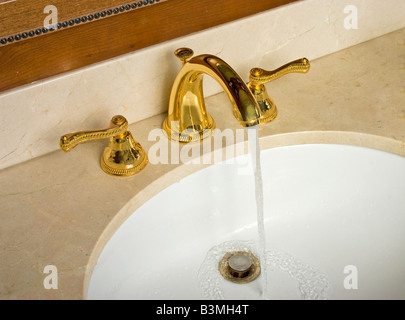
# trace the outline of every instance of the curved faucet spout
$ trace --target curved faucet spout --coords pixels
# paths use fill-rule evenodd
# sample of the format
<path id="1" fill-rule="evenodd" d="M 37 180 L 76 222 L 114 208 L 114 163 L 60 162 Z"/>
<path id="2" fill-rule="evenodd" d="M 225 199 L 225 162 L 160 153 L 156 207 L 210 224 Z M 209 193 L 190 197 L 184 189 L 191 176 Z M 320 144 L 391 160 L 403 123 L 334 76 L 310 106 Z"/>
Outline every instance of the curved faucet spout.
<path id="1" fill-rule="evenodd" d="M 206 110 L 203 93 L 203 79 L 204 75 L 208 75 L 218 82 L 226 93 L 233 107 L 233 114 L 243 127 L 247 127 L 258 125 L 260 121 L 260 108 L 256 100 L 251 91 L 238 74 L 225 62 L 221 59 L 215 56 L 206 54 L 197 56 L 189 60 L 186 60 L 192 56 L 192 50 L 187 48 L 182 48 L 175 51 L 176 56 L 183 61 L 183 66 L 175 80 L 172 88 L 169 105 L 168 116 L 164 122 L 163 127 L 171 139 L 182 142 L 199 141 L 210 135 L 215 126 L 215 122 Z"/>
<path id="2" fill-rule="evenodd" d="M 300 73 L 308 73 L 310 66 L 309 60 L 305 58 L 293 61 L 273 71 L 269 71 L 259 68 L 252 69 L 249 77 L 250 81 L 247 85 L 236 72 L 223 60 L 213 55 L 205 54 L 193 57 L 193 51 L 188 48 L 180 48 L 175 51 L 175 55 L 182 61 L 183 66 L 175 80 L 171 92 L 167 117 L 162 126 L 170 139 L 181 142 L 199 141 L 209 136 L 215 128 L 215 122 L 206 110 L 203 93 L 203 75 L 208 75 L 218 82 L 226 93 L 233 107 L 233 114 L 243 127 L 249 127 L 273 121 L 277 115 L 277 107 L 267 93 L 265 84 L 291 72 Z"/>

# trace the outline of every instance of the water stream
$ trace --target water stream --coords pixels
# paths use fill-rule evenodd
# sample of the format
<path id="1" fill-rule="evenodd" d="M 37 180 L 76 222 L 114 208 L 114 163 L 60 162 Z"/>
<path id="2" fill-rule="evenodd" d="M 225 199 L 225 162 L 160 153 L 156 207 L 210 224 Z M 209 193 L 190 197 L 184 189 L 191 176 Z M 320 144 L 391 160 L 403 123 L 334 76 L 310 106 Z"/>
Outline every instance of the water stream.
<path id="1" fill-rule="evenodd" d="M 254 126 L 246 130 L 248 134 L 249 152 L 251 156 L 255 180 L 256 208 L 257 206 L 257 226 L 258 230 L 259 250 L 259 261 L 265 261 L 266 247 L 265 235 L 264 220 L 264 213 L 263 190 L 263 182 L 261 168 L 261 155 L 259 141 L 258 126 Z M 267 272 L 266 263 L 261 264 L 262 271 L 261 275 L 262 283 L 262 299 L 269 299 L 268 290 Z"/>

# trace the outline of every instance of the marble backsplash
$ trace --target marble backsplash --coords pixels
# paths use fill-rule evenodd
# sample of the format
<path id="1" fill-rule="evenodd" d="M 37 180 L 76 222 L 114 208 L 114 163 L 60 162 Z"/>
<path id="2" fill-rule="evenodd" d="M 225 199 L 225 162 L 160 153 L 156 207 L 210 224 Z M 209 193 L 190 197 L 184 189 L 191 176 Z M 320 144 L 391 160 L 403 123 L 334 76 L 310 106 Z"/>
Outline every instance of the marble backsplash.
<path id="1" fill-rule="evenodd" d="M 106 127 L 113 115 L 123 114 L 131 124 L 166 111 L 172 83 L 181 65 L 173 54 L 175 49 L 186 46 L 192 48 L 196 55 L 206 53 L 217 55 L 227 62 L 247 81 L 248 73 L 251 68 L 259 66 L 266 69 L 274 69 L 292 60 L 303 57 L 312 60 L 405 27 L 405 1 L 401 0 L 303 0 L 181 38 L 169 41 L 78 70 L 20 87 L 0 94 L 0 170 L 8 167 L 57 150 L 60 136 L 69 132 L 102 128 Z M 207 77 L 204 87 L 206 97 L 221 92 L 221 87 Z"/>

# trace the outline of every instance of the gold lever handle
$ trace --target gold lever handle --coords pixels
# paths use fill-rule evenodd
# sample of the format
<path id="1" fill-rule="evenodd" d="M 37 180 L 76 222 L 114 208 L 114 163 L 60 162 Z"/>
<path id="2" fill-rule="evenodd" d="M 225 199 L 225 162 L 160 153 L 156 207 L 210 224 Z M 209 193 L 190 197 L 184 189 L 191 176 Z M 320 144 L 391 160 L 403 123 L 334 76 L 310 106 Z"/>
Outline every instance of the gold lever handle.
<path id="1" fill-rule="evenodd" d="M 119 176 L 130 176 L 142 170 L 146 165 L 148 161 L 147 154 L 143 149 L 141 145 L 134 140 L 132 135 L 128 130 L 128 122 L 126 118 L 120 115 L 112 117 L 110 127 L 101 130 L 85 131 L 76 132 L 63 135 L 60 139 L 60 146 L 63 151 L 68 152 L 79 144 L 90 141 L 101 139 L 110 138 L 109 146 L 105 148 L 103 155 L 101 157 L 101 166 L 104 171 L 109 174 Z"/>
<path id="2" fill-rule="evenodd" d="M 264 84 L 277 79 L 289 73 L 307 73 L 311 67 L 308 59 L 304 58 L 290 62 L 284 65 L 279 68 L 272 71 L 267 71 L 260 68 L 252 68 L 249 75 L 249 81 L 248 86 L 256 100 L 260 108 L 261 115 L 260 118 L 260 124 L 267 123 L 275 119 L 278 113 L 277 108 L 272 99 L 268 95 L 267 91 Z"/>
<path id="3" fill-rule="evenodd" d="M 310 68 L 310 64 L 308 59 L 304 58 L 290 62 L 284 65 L 279 68 L 272 71 L 267 71 L 263 69 L 259 68 L 255 68 L 251 69 L 249 76 L 250 84 L 252 86 L 259 86 L 269 82 L 277 79 L 289 73 L 307 73 Z"/>
<path id="4" fill-rule="evenodd" d="M 82 131 L 68 134 L 64 135 L 60 138 L 60 146 L 63 151 L 68 152 L 74 148 L 78 145 L 82 143 L 95 140 L 109 138 L 123 134 L 127 131 L 128 127 L 128 123 L 125 117 L 118 115 L 111 118 L 111 126 L 108 128 L 100 130 L 86 131 Z"/>

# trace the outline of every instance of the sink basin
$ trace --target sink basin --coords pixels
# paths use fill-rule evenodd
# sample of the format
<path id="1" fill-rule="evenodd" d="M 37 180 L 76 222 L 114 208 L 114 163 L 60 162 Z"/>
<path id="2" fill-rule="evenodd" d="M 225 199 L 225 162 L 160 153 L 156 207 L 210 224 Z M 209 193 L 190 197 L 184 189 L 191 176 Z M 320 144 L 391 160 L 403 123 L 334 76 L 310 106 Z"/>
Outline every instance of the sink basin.
<path id="1" fill-rule="evenodd" d="M 261 152 L 264 198 L 264 217 L 266 254 L 261 263 L 267 273 L 268 299 L 405 299 L 405 157 L 373 149 L 344 145 L 315 144 L 290 146 L 268 149 Z M 87 299 L 262 299 L 263 274 L 250 283 L 238 284 L 227 281 L 220 274 L 217 267 L 221 256 L 228 251 L 246 248 L 254 253 L 258 251 L 258 232 L 254 177 L 248 167 L 250 155 L 207 167 L 190 175 L 159 193 L 141 206 L 122 224 L 103 249 L 89 281 Z"/>

